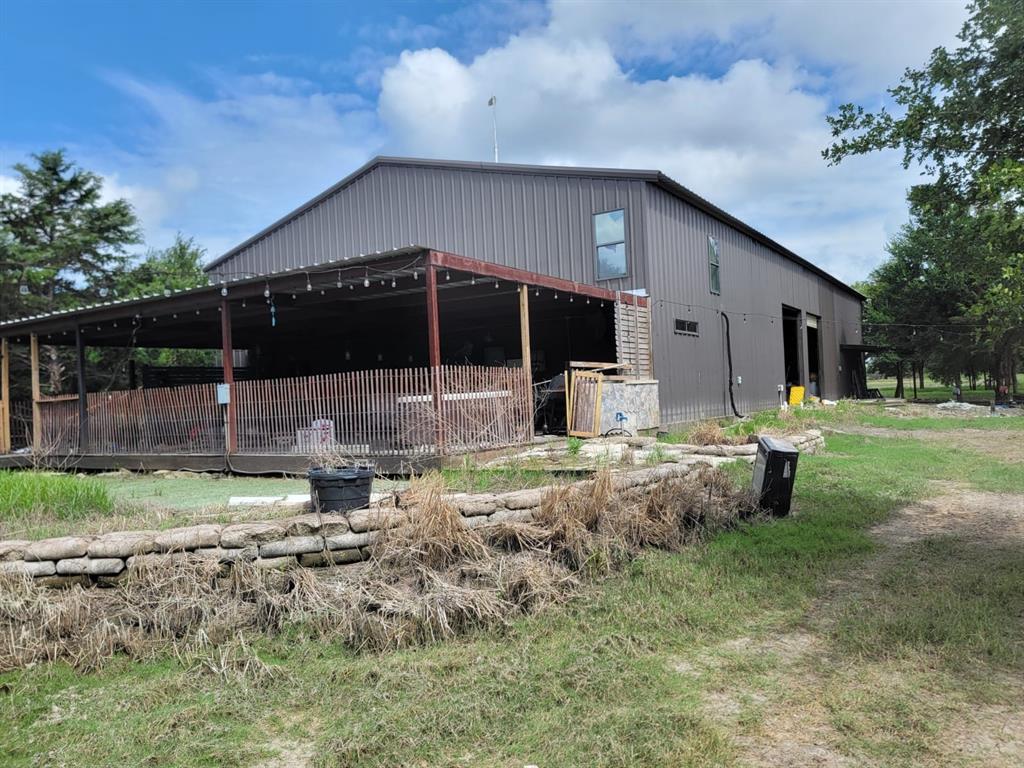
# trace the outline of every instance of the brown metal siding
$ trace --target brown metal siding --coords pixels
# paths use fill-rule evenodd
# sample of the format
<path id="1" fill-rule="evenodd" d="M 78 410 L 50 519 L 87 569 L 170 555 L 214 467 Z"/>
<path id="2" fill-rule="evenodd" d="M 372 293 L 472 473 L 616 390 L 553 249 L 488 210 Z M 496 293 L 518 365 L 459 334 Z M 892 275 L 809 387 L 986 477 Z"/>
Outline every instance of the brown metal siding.
<path id="1" fill-rule="evenodd" d="M 620 291 L 644 286 L 642 194 L 645 181 L 622 179 L 576 178 L 559 175 L 388 165 L 381 165 L 217 266 L 211 274 L 237 277 L 311 265 L 413 244 Z M 591 214 L 619 208 L 626 209 L 629 274 L 625 279 L 596 282 Z"/>
<path id="2" fill-rule="evenodd" d="M 839 398 L 838 345 L 859 338 L 860 300 L 769 248 L 649 183 L 645 192 L 646 245 L 651 303 L 655 367 L 659 381 L 663 423 L 670 424 L 729 414 L 725 341 L 719 309 L 730 316 L 734 376 L 742 377 L 743 383 L 734 387 L 737 405 L 741 412 L 770 408 L 778 403 L 777 386 L 784 382 L 781 307 L 785 304 L 822 317 L 824 397 Z M 707 235 L 719 240 L 721 266 L 721 296 L 710 294 L 707 255 Z M 697 320 L 700 324 L 700 338 L 674 334 L 674 318 Z"/>

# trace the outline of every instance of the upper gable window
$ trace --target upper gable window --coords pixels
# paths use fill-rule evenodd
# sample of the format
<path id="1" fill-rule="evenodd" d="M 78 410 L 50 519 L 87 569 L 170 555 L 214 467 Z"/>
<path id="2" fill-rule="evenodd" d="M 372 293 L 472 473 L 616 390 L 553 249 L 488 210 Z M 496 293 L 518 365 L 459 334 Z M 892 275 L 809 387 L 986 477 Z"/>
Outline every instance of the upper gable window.
<path id="1" fill-rule="evenodd" d="M 719 245 L 717 240 L 713 236 L 708 236 L 709 287 L 711 294 L 720 295 L 721 291 L 720 274 L 720 264 Z"/>
<path id="2" fill-rule="evenodd" d="M 624 277 L 627 273 L 627 260 L 624 210 L 620 209 L 596 214 L 593 217 L 596 254 L 596 268 L 597 280 Z"/>

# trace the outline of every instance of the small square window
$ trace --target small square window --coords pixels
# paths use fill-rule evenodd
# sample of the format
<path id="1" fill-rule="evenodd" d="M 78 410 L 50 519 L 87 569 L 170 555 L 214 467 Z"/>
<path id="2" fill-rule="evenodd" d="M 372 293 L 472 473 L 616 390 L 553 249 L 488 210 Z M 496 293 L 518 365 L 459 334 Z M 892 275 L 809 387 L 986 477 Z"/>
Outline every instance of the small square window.
<path id="1" fill-rule="evenodd" d="M 609 279 L 627 275 L 627 260 L 624 209 L 620 209 L 593 215 L 597 279 Z"/>
<path id="2" fill-rule="evenodd" d="M 708 253 L 709 275 L 709 286 L 711 294 L 720 295 L 721 291 L 720 274 L 720 264 L 719 245 L 717 241 L 714 237 L 708 236 Z"/>
<path id="3" fill-rule="evenodd" d="M 675 319 L 675 333 L 677 334 L 695 336 L 699 336 L 699 325 L 697 321 L 678 319 Z"/>

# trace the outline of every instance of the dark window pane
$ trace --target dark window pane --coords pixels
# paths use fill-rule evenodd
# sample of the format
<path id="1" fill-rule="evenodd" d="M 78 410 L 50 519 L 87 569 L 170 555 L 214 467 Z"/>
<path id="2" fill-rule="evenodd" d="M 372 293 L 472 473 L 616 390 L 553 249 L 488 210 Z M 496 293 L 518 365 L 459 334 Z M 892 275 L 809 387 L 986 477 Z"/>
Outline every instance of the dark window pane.
<path id="1" fill-rule="evenodd" d="M 626 263 L 626 250 L 625 243 L 619 243 L 612 245 L 605 245 L 597 248 L 597 278 L 602 279 L 624 276 L 627 272 Z"/>
<path id="2" fill-rule="evenodd" d="M 594 215 L 594 224 L 595 242 L 597 246 L 616 243 L 625 241 L 624 216 L 624 210 L 618 210 Z"/>

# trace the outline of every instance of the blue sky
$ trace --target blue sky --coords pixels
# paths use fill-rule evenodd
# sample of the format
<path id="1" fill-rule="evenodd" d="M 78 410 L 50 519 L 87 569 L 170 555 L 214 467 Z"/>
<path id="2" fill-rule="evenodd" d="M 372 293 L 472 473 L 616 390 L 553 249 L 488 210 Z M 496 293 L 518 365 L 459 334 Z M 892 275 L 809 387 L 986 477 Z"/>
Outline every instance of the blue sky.
<path id="1" fill-rule="evenodd" d="M 934 46 L 951 44 L 966 13 L 959 2 L 668 2 L 398 3 L 260 2 L 66 3 L 2 0 L 0 12 L 0 190 L 12 189 L 10 166 L 35 151 L 62 145 L 77 162 L 104 175 L 108 195 L 128 197 L 141 217 L 148 246 L 165 247 L 177 231 L 193 237 L 214 257 L 353 170 L 376 153 L 486 160 L 491 156 L 488 96 L 497 94 L 502 161 L 657 168 L 846 280 L 861 279 L 884 255 L 884 243 L 906 219 L 904 193 L 917 171 L 903 171 L 895 154 L 861 158 L 827 169 L 819 156 L 829 137 L 823 116 L 847 99 L 877 107 L 904 67 L 920 65 Z"/>

